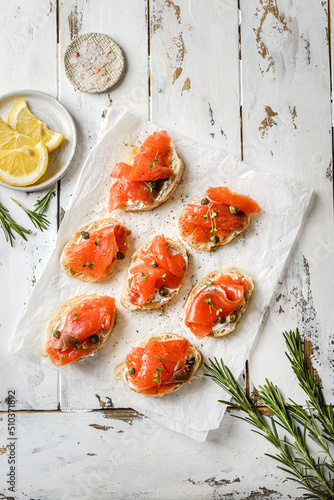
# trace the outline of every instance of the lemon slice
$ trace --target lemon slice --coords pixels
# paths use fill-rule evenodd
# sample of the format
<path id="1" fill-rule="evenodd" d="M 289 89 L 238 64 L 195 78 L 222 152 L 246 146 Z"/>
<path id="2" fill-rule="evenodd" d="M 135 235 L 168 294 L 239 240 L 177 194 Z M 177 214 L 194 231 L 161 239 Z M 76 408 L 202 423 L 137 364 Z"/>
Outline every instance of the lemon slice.
<path id="1" fill-rule="evenodd" d="M 23 135 L 9 127 L 3 120 L 0 115 L 0 149 L 15 149 L 23 147 L 28 146 L 32 147 L 36 145 L 36 141 L 27 136 Z"/>
<path id="2" fill-rule="evenodd" d="M 23 134 L 28 136 L 36 142 L 43 141 L 49 152 L 53 151 L 60 146 L 64 139 L 64 135 L 57 132 L 55 132 L 47 127 L 46 123 L 43 122 L 30 111 L 26 101 L 23 99 L 16 103 L 11 110 L 8 117 L 8 124 L 14 129 Z"/>
<path id="3" fill-rule="evenodd" d="M 27 186 L 36 182 L 45 172 L 48 164 L 48 152 L 46 147 L 41 140 L 37 145 L 31 146 L 25 146 L 14 149 L 0 149 L 0 179 L 8 184 L 18 186 Z"/>

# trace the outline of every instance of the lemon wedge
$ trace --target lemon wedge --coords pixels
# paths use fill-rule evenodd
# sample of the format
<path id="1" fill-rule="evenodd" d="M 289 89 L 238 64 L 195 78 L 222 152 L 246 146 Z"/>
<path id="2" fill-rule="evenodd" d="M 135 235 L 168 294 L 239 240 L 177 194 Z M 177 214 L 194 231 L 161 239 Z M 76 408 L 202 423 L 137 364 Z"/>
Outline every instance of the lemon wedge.
<path id="1" fill-rule="evenodd" d="M 16 131 L 7 125 L 4 121 L 0 115 L 0 149 L 15 149 L 23 147 L 28 146 L 32 147 L 36 145 L 36 141 Z"/>
<path id="2" fill-rule="evenodd" d="M 8 124 L 14 129 L 20 133 L 28 136 L 36 142 L 43 141 L 49 152 L 51 152 L 58 148 L 62 143 L 64 139 L 64 135 L 54 131 L 48 128 L 45 122 L 43 122 L 31 112 L 27 104 L 26 100 L 22 99 L 14 105 L 9 114 L 8 119 Z"/>
<path id="3" fill-rule="evenodd" d="M 48 151 L 42 140 L 35 145 L 31 146 L 24 146 L 13 149 L 0 149 L 0 179 L 7 184 L 18 186 L 27 186 L 36 182 L 45 172 L 48 164 Z"/>

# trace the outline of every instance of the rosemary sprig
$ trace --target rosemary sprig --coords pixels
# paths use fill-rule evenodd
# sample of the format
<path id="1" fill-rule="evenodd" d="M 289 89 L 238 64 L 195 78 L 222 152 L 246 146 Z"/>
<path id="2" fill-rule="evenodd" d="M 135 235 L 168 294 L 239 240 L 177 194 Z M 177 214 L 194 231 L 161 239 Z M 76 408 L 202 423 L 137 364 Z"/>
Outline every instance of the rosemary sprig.
<path id="1" fill-rule="evenodd" d="M 43 214 L 48 205 L 53 193 L 53 189 L 51 189 L 41 200 L 33 205 L 36 207 L 33 211 L 26 208 L 16 200 L 12 198 L 12 202 L 13 201 L 24 210 L 35 227 L 39 229 L 43 232 L 44 229 L 47 229 L 50 223 L 46 215 Z"/>
<path id="2" fill-rule="evenodd" d="M 8 209 L 0 202 L 0 225 L 4 233 L 7 243 L 8 241 L 13 248 L 13 241 L 15 238 L 13 231 L 15 232 L 25 240 L 27 240 L 25 235 L 30 233 L 31 231 L 26 229 L 20 225 L 16 223 L 16 222 L 11 216 Z"/>
<path id="3" fill-rule="evenodd" d="M 37 207 L 33 210 L 38 213 L 40 213 L 39 214 L 44 212 L 46 209 L 54 192 L 53 187 L 40 201 L 35 203 L 35 204 L 33 205 Z"/>
<path id="4" fill-rule="evenodd" d="M 326 405 L 320 386 L 314 382 L 311 373 L 304 362 L 301 337 L 297 328 L 295 333 L 292 331 L 283 333 L 288 351 L 286 354 L 291 364 L 293 370 L 298 380 L 300 386 L 307 395 L 311 406 L 315 408 L 316 412 L 316 418 L 320 421 L 327 440 L 333 444 L 334 444 L 334 416 L 332 404 Z"/>
<path id="5" fill-rule="evenodd" d="M 256 428 L 255 432 L 265 437 L 271 444 L 275 446 L 279 453 L 275 455 L 266 454 L 279 463 L 278 467 L 288 474 L 288 479 L 298 482 L 301 489 L 307 490 L 303 497 L 325 499 L 334 498 L 334 484 L 330 472 L 334 472 L 333 461 L 327 441 L 333 442 L 334 434 L 332 430 L 333 416 L 332 406 L 326 406 L 320 387 L 314 381 L 303 360 L 301 340 L 298 331 L 284 334 L 289 353 L 288 357 L 297 376 L 300 384 L 310 399 L 307 403 L 307 411 L 298 406 L 291 400 L 289 405 L 285 405 L 281 395 L 277 387 L 267 380 L 265 385 L 261 387 L 257 395 L 261 404 L 267 406 L 274 416 L 270 418 L 271 425 L 267 422 L 253 403 L 246 396 L 228 368 L 222 361 L 218 362 L 216 358 L 212 362 L 209 358 L 210 366 L 206 365 L 210 377 L 229 394 L 234 398 L 234 402 L 220 401 L 246 413 L 246 417 L 235 415 L 236 417 L 246 421 Z M 309 452 L 306 440 L 307 435 L 318 444 L 325 457 L 316 459 Z M 289 434 L 289 440 L 285 434 L 282 439 L 277 432 L 277 424 Z M 318 420 L 321 424 L 324 432 L 319 429 Z M 314 416 L 312 409 L 313 405 L 317 411 Z M 296 424 L 302 424 L 302 429 Z"/>

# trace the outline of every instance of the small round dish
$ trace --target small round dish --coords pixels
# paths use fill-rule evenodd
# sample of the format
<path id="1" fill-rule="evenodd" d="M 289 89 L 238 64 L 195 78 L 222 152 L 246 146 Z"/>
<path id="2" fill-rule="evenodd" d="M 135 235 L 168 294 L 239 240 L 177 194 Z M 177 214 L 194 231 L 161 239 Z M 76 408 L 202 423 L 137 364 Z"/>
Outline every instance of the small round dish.
<path id="1" fill-rule="evenodd" d="M 65 71 L 68 79 L 75 88 L 81 91 L 89 93 L 99 93 L 104 92 L 109 89 L 117 83 L 121 77 L 124 69 L 125 62 L 123 53 L 118 44 L 107 35 L 93 32 L 84 34 L 77 37 L 69 44 L 65 52 L 64 59 Z M 88 51 L 93 53 L 93 58 L 97 64 L 101 61 L 103 65 L 103 59 L 108 51 L 112 54 L 113 60 L 104 64 L 105 78 L 100 81 L 96 75 L 93 68 L 91 68 L 92 77 L 90 77 L 84 67 L 89 60 L 89 58 L 82 62 L 82 67 L 77 63 L 74 62 L 76 57 L 81 57 L 81 51 L 86 50 L 88 45 Z"/>
<path id="2" fill-rule="evenodd" d="M 8 113 L 17 102 L 22 99 L 26 100 L 31 111 L 49 126 L 53 130 L 64 134 L 65 138 L 61 146 L 49 154 L 49 163 L 46 171 L 40 179 L 34 184 L 27 186 L 13 186 L 0 181 L 0 185 L 13 190 L 29 192 L 41 190 L 49 187 L 56 183 L 70 168 L 75 152 L 77 141 L 77 133 L 75 123 L 72 117 L 62 104 L 58 100 L 46 93 L 35 90 L 22 90 L 8 93 L 0 97 L 0 114 L 5 121 L 7 121 Z"/>

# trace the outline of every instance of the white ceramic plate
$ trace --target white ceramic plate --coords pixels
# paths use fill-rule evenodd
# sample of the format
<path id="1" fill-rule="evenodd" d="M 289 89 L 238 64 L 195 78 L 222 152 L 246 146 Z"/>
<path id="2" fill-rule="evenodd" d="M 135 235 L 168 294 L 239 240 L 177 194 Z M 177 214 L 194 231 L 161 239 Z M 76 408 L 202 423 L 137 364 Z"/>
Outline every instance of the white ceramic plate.
<path id="1" fill-rule="evenodd" d="M 8 114 L 14 105 L 21 99 L 25 98 L 31 111 L 43 121 L 53 130 L 64 134 L 65 138 L 61 146 L 49 154 L 49 163 L 46 171 L 40 179 L 35 183 L 29 186 L 12 186 L 0 181 L 0 185 L 11 189 L 30 192 L 44 189 L 53 185 L 67 172 L 71 165 L 75 152 L 77 141 L 77 133 L 75 123 L 72 117 L 69 113 L 59 101 L 48 94 L 35 90 L 22 90 L 8 93 L 0 97 L 0 114 L 7 123 Z"/>

